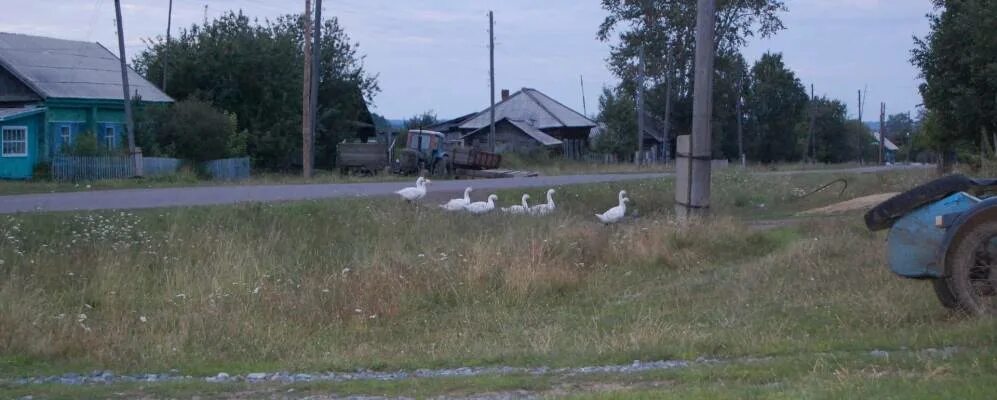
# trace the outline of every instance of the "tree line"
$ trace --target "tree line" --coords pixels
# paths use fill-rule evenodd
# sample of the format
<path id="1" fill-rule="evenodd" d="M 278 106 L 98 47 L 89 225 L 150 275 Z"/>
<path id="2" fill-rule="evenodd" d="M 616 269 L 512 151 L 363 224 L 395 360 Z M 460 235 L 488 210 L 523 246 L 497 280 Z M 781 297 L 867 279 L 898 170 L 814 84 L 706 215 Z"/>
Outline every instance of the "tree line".
<path id="1" fill-rule="evenodd" d="M 240 151 L 251 157 L 255 167 L 273 170 L 289 170 L 301 164 L 301 134 L 304 21 L 301 15 L 288 15 L 261 21 L 251 19 L 240 12 L 228 13 L 216 19 L 182 29 L 168 44 L 160 38 L 147 40 L 148 47 L 133 60 L 133 68 L 157 86 L 162 83 L 164 59 L 168 60 L 165 92 L 179 102 L 167 107 L 146 106 L 136 114 L 136 140 L 147 152 L 178 156 L 208 157 Z M 361 56 L 335 18 L 325 20 L 320 51 L 321 63 L 315 149 L 316 167 L 331 167 L 335 161 L 335 145 L 344 138 L 373 134 L 374 122 L 366 105 L 379 90 L 376 77 L 364 69 Z"/>
<path id="2" fill-rule="evenodd" d="M 830 163 L 864 159 L 874 162 L 878 157 L 878 145 L 865 122 L 848 118 L 848 106 L 842 101 L 821 96 L 812 97 L 796 73 L 786 66 L 780 53 L 766 53 L 750 66 L 740 51 L 748 38 L 770 36 L 785 28 L 777 13 L 788 10 L 783 0 L 738 0 L 717 3 L 716 55 L 714 80 L 712 150 L 715 158 L 736 160 L 740 158 L 737 134 L 739 119 L 742 127 L 744 153 L 749 160 L 766 163 L 808 160 Z M 603 89 L 598 120 L 607 126 L 595 143 L 598 150 L 627 158 L 636 150 L 636 97 L 640 67 L 640 54 L 644 55 L 645 109 L 654 119 L 669 122 L 672 147 L 675 135 L 690 134 L 692 122 L 692 90 L 696 0 L 602 0 L 602 6 L 609 13 L 597 31 L 600 40 L 617 43 L 612 46 L 608 64 L 620 81 L 616 87 Z M 901 146 L 908 155 L 913 145 L 908 143 L 908 133 L 917 133 L 922 127 L 908 113 L 889 115 L 886 132 L 888 138 Z"/>

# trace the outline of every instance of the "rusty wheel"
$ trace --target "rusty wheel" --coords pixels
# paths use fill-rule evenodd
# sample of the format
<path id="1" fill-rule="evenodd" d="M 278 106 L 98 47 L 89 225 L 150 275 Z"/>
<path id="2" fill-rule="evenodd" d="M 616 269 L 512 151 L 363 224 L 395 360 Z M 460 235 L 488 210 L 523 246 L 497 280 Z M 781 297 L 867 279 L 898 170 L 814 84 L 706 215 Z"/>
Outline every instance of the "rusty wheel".
<path id="1" fill-rule="evenodd" d="M 946 268 L 948 273 L 947 284 L 955 298 L 958 309 L 973 315 L 997 315 L 997 248 L 997 221 L 985 221 L 969 228 L 970 230 L 953 244 L 951 255 L 948 259 Z"/>

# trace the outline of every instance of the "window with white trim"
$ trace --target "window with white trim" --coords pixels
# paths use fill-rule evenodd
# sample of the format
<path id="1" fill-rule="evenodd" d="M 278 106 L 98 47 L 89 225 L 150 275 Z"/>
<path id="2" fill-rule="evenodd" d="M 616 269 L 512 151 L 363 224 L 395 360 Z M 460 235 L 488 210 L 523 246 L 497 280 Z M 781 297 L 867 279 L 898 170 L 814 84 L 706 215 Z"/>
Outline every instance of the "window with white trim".
<path id="1" fill-rule="evenodd" d="M 71 128 L 67 125 L 62 125 L 59 127 L 60 131 L 61 143 L 68 146 L 71 142 Z"/>
<path id="2" fill-rule="evenodd" d="M 114 148 L 115 138 L 115 132 L 114 127 L 108 126 L 105 129 L 104 141 L 108 149 Z"/>
<path id="3" fill-rule="evenodd" d="M 4 126 L 0 135 L 0 156 L 5 157 L 24 157 L 28 155 L 28 143 L 27 138 L 28 134 L 27 127 L 23 126 Z"/>

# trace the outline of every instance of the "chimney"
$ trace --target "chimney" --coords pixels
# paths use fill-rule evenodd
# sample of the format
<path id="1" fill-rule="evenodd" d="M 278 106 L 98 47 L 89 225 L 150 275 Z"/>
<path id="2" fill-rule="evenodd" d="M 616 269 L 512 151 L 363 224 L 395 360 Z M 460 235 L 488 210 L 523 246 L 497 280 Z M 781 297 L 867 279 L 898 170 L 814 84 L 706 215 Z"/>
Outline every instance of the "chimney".
<path id="1" fill-rule="evenodd" d="M 503 101 L 507 100 L 510 96 L 510 91 L 507 89 L 502 89 L 501 92 L 501 100 Z"/>

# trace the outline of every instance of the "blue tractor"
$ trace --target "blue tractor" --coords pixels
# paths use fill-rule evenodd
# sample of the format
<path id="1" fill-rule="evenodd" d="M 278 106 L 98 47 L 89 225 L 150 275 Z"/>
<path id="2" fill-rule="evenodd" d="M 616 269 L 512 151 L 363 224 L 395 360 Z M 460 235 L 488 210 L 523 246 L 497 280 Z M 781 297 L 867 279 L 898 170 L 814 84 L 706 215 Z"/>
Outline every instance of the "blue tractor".
<path id="1" fill-rule="evenodd" d="M 865 214 L 865 224 L 872 231 L 888 229 L 888 265 L 894 273 L 907 278 L 932 281 L 935 293 L 943 306 L 973 315 L 997 315 L 997 201 L 997 197 L 990 197 L 989 193 L 997 187 L 997 179 L 974 179 L 961 175 L 950 175 L 929 182 L 898 195 L 878 205 Z"/>

